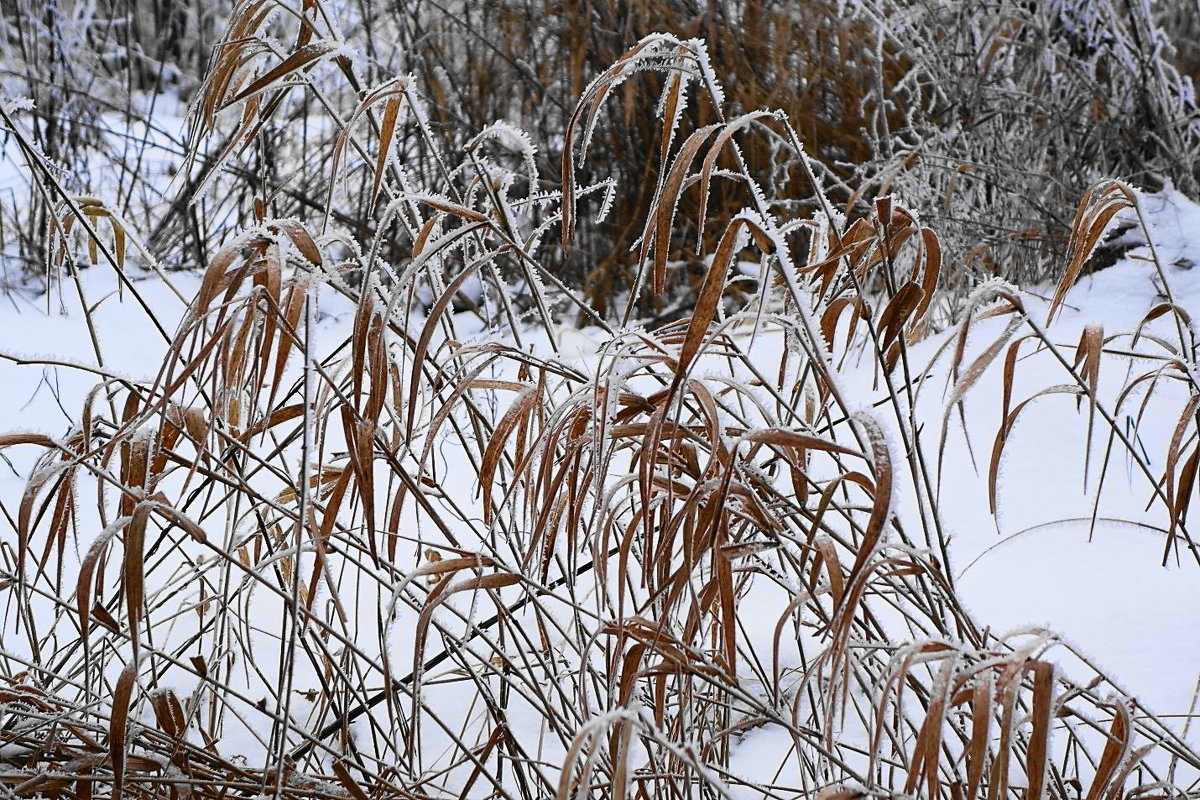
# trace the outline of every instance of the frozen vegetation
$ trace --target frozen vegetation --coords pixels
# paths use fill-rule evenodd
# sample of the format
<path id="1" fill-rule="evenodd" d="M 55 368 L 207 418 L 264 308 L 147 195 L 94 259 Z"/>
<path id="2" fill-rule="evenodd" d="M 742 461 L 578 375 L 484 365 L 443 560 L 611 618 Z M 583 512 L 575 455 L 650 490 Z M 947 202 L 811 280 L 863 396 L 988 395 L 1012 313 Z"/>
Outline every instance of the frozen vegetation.
<path id="1" fill-rule="evenodd" d="M 1167 32 L 1197 29 L 1196 8 L 1117 2 L 648 4 L 617 19 L 611 3 L 564 4 L 547 23 L 540 3 L 394 7 L 306 0 L 204 5 L 67 1 L 40 10 L 23 0 L 0 13 L 0 281 L 0 791 L 18 798 L 523 798 L 1173 798 L 1199 795 L 1200 553 L 1189 514 L 1200 468 L 1200 205 L 1195 204 L 1200 125 L 1190 80 L 1197 54 Z"/>

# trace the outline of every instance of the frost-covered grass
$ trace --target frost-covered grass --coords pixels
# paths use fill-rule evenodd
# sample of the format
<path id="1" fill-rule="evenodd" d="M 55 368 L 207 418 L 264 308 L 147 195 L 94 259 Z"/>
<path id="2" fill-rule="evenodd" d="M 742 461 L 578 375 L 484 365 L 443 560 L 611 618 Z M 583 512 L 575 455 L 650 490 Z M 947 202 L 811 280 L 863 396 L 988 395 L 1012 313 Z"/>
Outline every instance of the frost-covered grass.
<path id="1" fill-rule="evenodd" d="M 26 159 L 16 178 L 50 201 L 47 291 L 33 301 L 13 292 L 0 312 L 0 406 L 16 430 L 3 435 L 0 688 L 0 780 L 16 794 L 332 797 L 841 796 L 845 792 L 987 798 L 1195 793 L 1200 769 L 1188 723 L 1195 673 L 1189 624 L 1200 558 L 1187 524 L 1200 453 L 1194 332 L 1197 209 L 1172 190 L 1150 196 L 1108 181 L 1083 198 L 1058 287 L 978 283 L 950 328 L 940 235 L 888 196 L 851 221 L 836 212 L 786 113 L 733 114 L 702 41 L 648 36 L 587 86 L 564 134 L 560 190 L 546 190 L 532 139 L 506 124 L 486 129 L 457 153 L 440 152 L 411 80 L 365 86 L 352 108 L 329 110 L 331 189 L 311 215 L 273 219 L 260 182 L 236 166 L 289 102 L 325 103 L 324 82 L 358 77 L 330 23 L 297 25 L 287 46 L 262 34 L 254 6 L 238 14 L 188 116 L 191 152 L 178 186 L 214 177 L 207 196 L 245 180 L 251 219 L 202 256 L 203 270 L 171 273 L 108 197 L 72 194 L 10 105 L 6 159 Z M 647 215 L 611 202 L 612 183 L 590 176 L 587 146 L 607 97 L 649 72 L 663 76 L 660 176 Z M 608 213 L 637 232 L 638 280 L 602 315 L 554 269 L 586 216 Z M 652 327 L 637 325 L 638 295 L 663 294 L 682 232 L 706 229 L 701 276 L 687 311 Z M 763 137 L 814 186 L 799 217 L 772 202 L 744 156 Z M 1134 248 L 1114 267 L 1084 276 L 1092 249 L 1123 219 Z M 439 153 L 436 192 L 421 187 L 398 155 L 401 143 Z M 679 212 L 685 196 L 703 210 L 715 184 L 739 194 L 741 211 L 701 221 Z M 198 206 L 178 202 L 158 213 L 187 216 Z M 687 124 L 701 106 L 711 126 Z"/>

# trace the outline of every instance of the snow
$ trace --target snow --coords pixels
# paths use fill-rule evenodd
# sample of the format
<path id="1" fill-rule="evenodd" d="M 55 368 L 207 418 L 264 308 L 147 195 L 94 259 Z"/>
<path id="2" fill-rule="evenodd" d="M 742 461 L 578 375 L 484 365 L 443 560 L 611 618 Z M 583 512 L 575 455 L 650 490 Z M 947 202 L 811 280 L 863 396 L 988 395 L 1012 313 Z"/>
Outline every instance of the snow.
<path id="1" fill-rule="evenodd" d="M 6 431 L 31 430 L 61 437 L 79 422 L 84 398 L 102 376 L 126 377 L 141 381 L 152 380 L 170 344 L 155 330 L 144 310 L 127 291 L 122 298 L 109 270 L 94 268 L 79 271 L 77 280 L 67 279 L 53 287 L 50 295 L 33 298 L 18 292 L 8 292 L 0 306 L 0 385 L 7 389 L 0 393 L 0 415 Z M 133 285 L 171 333 L 186 309 L 182 302 L 158 278 L 140 278 Z M 5 470 L 0 479 L 0 498 L 7 507 L 20 495 L 24 480 L 24 470 Z M 193 296 L 200 283 L 197 275 L 178 274 L 171 278 L 179 290 Z M 92 320 L 98 332 L 103 363 L 98 366 L 83 305 L 92 307 Z M 22 450 L 6 450 L 3 455 L 17 464 L 30 454 Z"/>
<path id="2" fill-rule="evenodd" d="M 989 513 L 987 461 L 999 420 L 1001 386 L 999 359 L 964 398 L 967 429 L 952 412 L 937 501 L 951 539 L 950 558 L 959 593 L 976 617 L 995 631 L 1043 627 L 1057 632 L 1072 649 L 1115 676 L 1116 683 L 1182 733 L 1200 673 L 1200 630 L 1193 619 L 1200 600 L 1199 565 L 1174 551 L 1163 566 L 1165 535 L 1161 510 L 1145 508 L 1151 484 L 1118 454 L 1109 466 L 1094 528 L 1091 524 L 1105 436 L 1094 440 L 1088 482 L 1084 480 L 1087 402 L 1077 409 L 1074 396 L 1050 395 L 1034 402 L 1013 427 L 1001 467 L 998 514 Z M 89 391 L 104 377 L 151 381 L 169 345 L 129 290 L 119 291 L 110 269 L 93 268 L 65 277 L 39 298 L 9 291 L 0 301 L 0 413 L 4 431 L 36 431 L 61 438 L 78 425 Z M 1069 353 L 1086 325 L 1102 325 L 1106 334 L 1133 330 L 1167 294 L 1195 317 L 1200 309 L 1200 222 L 1200 207 L 1170 188 L 1140 200 L 1150 237 L 1114 266 L 1080 279 L 1048 334 Z M 872 360 L 849 357 L 838 380 L 860 415 L 879 422 L 878 445 L 899 472 L 906 469 L 895 423 L 870 408 L 881 395 Z M 198 275 L 173 273 L 174 290 L 154 275 L 134 273 L 134 289 L 171 334 L 186 310 L 175 290 L 190 298 L 200 288 Z M 1136 432 L 1153 458 L 1164 451 L 1188 391 L 1176 385 L 1156 389 Z M 12 519 L 39 452 L 20 446 L 0 451 L 0 504 L 8 512 L 0 524 L 0 539 L 15 541 Z M 593 375 L 603 360 L 624 358 L 620 336 L 610 340 L 594 330 L 562 330 L 557 359 Z M 789 780 L 791 742 L 777 730 L 749 730 L 733 759 L 738 770 L 764 763 L 780 765 L 779 781 Z M 915 412 L 924 425 L 924 445 L 931 453 L 951 401 L 944 353 L 917 400 Z M 1028 345 L 1018 363 L 1014 402 L 1068 378 L 1059 362 Z M 353 308 L 332 292 L 314 290 L 320 306 L 317 340 L 337 344 L 353 324 Z M 785 591 L 761 595 L 763 613 L 746 616 L 746 635 L 767 653 L 780 615 L 791 600 Z M 389 645 L 385 656 L 400 670 L 413 662 L 411 619 L 404 630 L 375 631 L 366 623 L 358 632 L 362 643 L 381 635 Z M 472 625 L 492 611 L 472 598 L 452 598 L 434 612 L 451 625 Z M 246 630 L 263 673 L 277 669 L 278 634 L 260 624 Z M 1003 319 L 976 322 L 963 364 L 970 364 L 1004 327 Z M 745 335 L 747 348 L 770 365 L 786 345 L 780 333 Z M 262 730 L 230 734 L 228 752 L 244 752 L 251 763 L 267 749 Z M 438 671 L 421 689 L 427 702 L 456 703 L 451 672 Z M 249 592 L 239 599 L 260 621 L 285 614 L 280 598 Z M 1034 319 L 1044 319 L 1054 287 L 1034 287 L 1021 294 Z M 1102 401 L 1111 405 L 1123 381 L 1119 365 L 1107 362 L 1100 378 Z M 913 348 L 915 362 L 932 360 L 955 331 L 950 330 Z M 899 493 L 891 501 L 911 528 L 920 528 L 914 498 Z M 1080 657 L 1063 647 L 1050 652 L 1067 672 L 1082 671 Z M 524 719 L 518 702 L 511 715 L 515 729 L 544 724 L 540 718 Z M 447 487 L 471 508 L 476 486 Z M 543 331 L 529 331 L 529 346 L 549 350 Z M 1142 398 L 1139 394 L 1120 407 L 1132 422 Z M 296 693 L 315 685 L 319 675 L 298 675 Z M 452 474 L 458 457 L 438 450 L 444 471 Z M 15 180 L 13 173 L 0 172 L 0 192 Z M 1167 330 L 1174 320 L 1163 316 L 1150 329 Z M 310 709 L 298 699 L 291 713 L 303 717 Z M 464 315 L 461 331 L 474 332 L 478 327 Z M 490 132 L 503 139 L 509 128 L 497 124 Z M 744 264 L 737 269 L 752 276 L 759 265 Z M 1163 266 L 1162 275 L 1146 260 L 1156 256 Z M 553 762 L 562 752 L 543 754 Z"/>
<path id="3" fill-rule="evenodd" d="M 1114 456 L 1098 513 L 1110 520 L 1089 531 L 1103 442 L 1094 442 L 1089 486 L 1084 486 L 1083 454 L 1085 449 L 1087 402 L 1077 412 L 1073 396 L 1050 396 L 1040 400 L 1019 420 L 1007 448 L 1000 479 L 998 519 L 993 520 L 987 509 L 986 464 L 998 420 L 1000 371 L 991 369 L 966 399 L 969 430 L 979 467 L 977 472 L 961 448 L 948 453 L 940 505 L 954 537 L 951 552 L 961 597 L 982 622 L 999 631 L 1028 623 L 1044 624 L 1116 677 L 1116 682 L 1150 708 L 1167 715 L 1188 713 L 1200 672 L 1200 633 L 1192 610 L 1200 606 L 1200 583 L 1196 561 L 1174 554 L 1163 567 L 1165 539 L 1161 512 L 1145 510 L 1151 487 L 1120 455 Z M 1133 330 L 1164 295 L 1145 243 L 1114 266 L 1081 279 L 1067 296 L 1067 307 L 1048 333 L 1069 352 L 1085 324 L 1101 324 L 1107 334 Z M 1158 253 L 1172 296 L 1194 316 L 1200 309 L 1200 272 L 1173 265 L 1200 262 L 1200 207 L 1169 188 L 1164 193 L 1145 197 L 1142 203 L 1152 246 Z M 1159 387 L 1137 431 L 1160 476 L 1164 465 L 1159 460 L 1188 394 L 1184 388 Z M 1043 355 L 1018 364 L 1016 400 L 1064 378 L 1062 370 Z M 1124 377 L 1117 362 L 1108 362 L 1100 377 L 1102 399 L 1110 404 Z M 1034 319 L 1043 319 L 1051 286 L 1022 295 Z M 1140 394 L 1121 407 L 1136 415 Z M 994 331 L 979 332 L 981 342 Z"/>

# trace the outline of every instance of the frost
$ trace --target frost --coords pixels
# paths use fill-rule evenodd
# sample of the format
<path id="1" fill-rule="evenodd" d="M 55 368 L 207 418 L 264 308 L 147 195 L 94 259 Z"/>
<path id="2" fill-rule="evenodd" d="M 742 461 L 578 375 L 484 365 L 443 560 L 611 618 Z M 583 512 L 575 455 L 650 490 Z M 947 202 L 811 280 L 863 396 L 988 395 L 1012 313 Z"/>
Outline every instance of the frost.
<path id="1" fill-rule="evenodd" d="M 531 188 L 536 187 L 538 172 L 534 158 L 537 152 L 536 147 L 527 133 L 523 130 L 505 121 L 496 121 L 472 138 L 465 146 L 467 150 L 475 150 L 483 142 L 489 139 L 493 139 L 513 148 L 523 157 Z"/>
<path id="2" fill-rule="evenodd" d="M 702 39 L 692 39 L 687 42 L 695 54 L 700 75 L 705 85 L 710 91 L 714 105 L 718 108 L 723 108 L 725 101 L 724 90 L 721 83 L 713 69 L 709 55 L 707 42 Z"/>
<path id="3" fill-rule="evenodd" d="M 31 111 L 35 109 L 35 102 L 32 98 L 21 96 L 0 96 L 0 105 L 8 115 L 15 115 L 21 112 Z"/>

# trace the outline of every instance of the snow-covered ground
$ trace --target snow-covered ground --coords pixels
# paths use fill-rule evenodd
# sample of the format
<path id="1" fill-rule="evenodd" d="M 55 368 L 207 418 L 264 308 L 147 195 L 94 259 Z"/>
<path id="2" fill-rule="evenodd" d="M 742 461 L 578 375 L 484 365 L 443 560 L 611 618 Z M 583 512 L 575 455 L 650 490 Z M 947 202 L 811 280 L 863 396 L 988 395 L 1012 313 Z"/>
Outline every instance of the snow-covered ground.
<path id="1" fill-rule="evenodd" d="M 1032 624 L 1052 628 L 1110 673 L 1121 686 L 1182 731 L 1200 672 L 1200 627 L 1194 619 L 1200 604 L 1200 565 L 1174 551 L 1164 568 L 1164 516 L 1157 507 L 1146 510 L 1151 485 L 1117 449 L 1106 470 L 1104 491 L 1096 493 L 1106 434 L 1096 435 L 1086 478 L 1087 404 L 1077 409 L 1074 396 L 1052 395 L 1033 402 L 1011 433 L 1000 472 L 998 515 L 988 509 L 988 460 L 999 421 L 1002 387 L 999 360 L 965 399 L 966 430 L 952 414 L 943 464 L 939 503 L 951 540 L 951 559 L 959 593 L 978 619 L 998 631 Z M 199 286 L 198 275 L 173 274 L 170 288 L 152 274 L 135 280 L 136 293 L 119 289 L 109 269 L 93 268 L 55 284 L 48 296 L 29 297 L 16 292 L 0 297 L 0 424 L 4 431 L 36 431 L 59 437 L 76 424 L 87 392 L 104 376 L 151 380 L 169 345 L 140 305 L 145 302 L 170 334 L 186 309 L 178 294 L 191 298 Z M 1086 325 L 1102 325 L 1106 334 L 1132 331 L 1167 292 L 1142 246 L 1114 266 L 1080 279 L 1048 333 L 1069 353 Z M 1200 207 L 1171 191 L 1144 199 L 1152 236 L 1172 297 L 1195 318 L 1200 310 L 1200 240 Z M 1141 412 L 1141 393 L 1124 402 L 1116 418 L 1127 421 L 1145 448 L 1151 469 L 1162 475 L 1161 457 L 1188 396 L 1186 388 L 1163 386 Z M 13 522 L 35 453 L 18 447 L 0 453 L 0 501 L 5 511 L 0 537 L 14 538 Z M 933 452 L 946 410 L 947 357 L 944 352 L 922 391 L 917 413 L 925 425 L 925 445 Z M 1066 378 L 1060 363 L 1030 346 L 1016 368 L 1014 403 Z M 596 360 L 605 340 L 594 330 L 564 332 L 563 353 L 584 368 Z M 867 358 L 860 364 L 849 358 L 843 378 L 863 404 L 879 396 Z M 352 321 L 352 310 L 331 297 L 318 334 L 340 342 Z M 1101 397 L 1111 407 L 1127 376 L 1119 359 L 1106 360 L 1100 379 Z M 994 318 L 973 327 L 964 365 L 997 337 L 1005 322 Z M 1035 287 L 1023 296 L 1035 319 L 1044 319 L 1054 287 Z M 920 343 L 912 352 L 917 363 L 932 358 L 954 330 Z M 753 345 L 759 353 L 775 353 L 781 342 L 766 335 Z M 899 514 L 913 516 L 912 503 L 901 498 Z M 1097 496 L 1099 524 L 1090 525 Z M 1156 321 L 1154 331 L 1172 323 L 1165 317 Z"/>
<path id="2" fill-rule="evenodd" d="M 1075 399 L 1061 394 L 1034 401 L 1012 431 L 1001 469 L 997 518 L 988 513 L 986 486 L 987 464 L 1000 414 L 1001 375 L 998 363 L 967 398 L 967 416 L 978 472 L 960 447 L 947 458 L 942 509 L 954 537 L 952 551 L 961 596 L 982 622 L 998 630 L 1032 623 L 1044 624 L 1075 644 L 1144 704 L 1164 715 L 1188 713 L 1200 676 L 1200 629 L 1195 616 L 1200 604 L 1200 564 L 1175 550 L 1165 566 L 1162 510 L 1146 510 L 1152 487 L 1117 447 L 1101 494 L 1098 515 L 1103 519 L 1089 536 L 1106 436 L 1097 434 L 1085 486 L 1087 404 L 1077 411 Z M 1067 305 L 1048 332 L 1070 354 L 1085 325 L 1102 325 L 1106 335 L 1134 331 L 1150 310 L 1164 301 L 1164 292 L 1144 246 L 1112 267 L 1082 278 L 1067 295 Z M 1200 207 L 1173 191 L 1143 199 L 1151 236 L 1174 300 L 1195 318 L 1200 312 L 1200 271 L 1188 265 L 1200 263 Z M 1161 477 L 1166 446 L 1189 393 L 1181 386 L 1157 387 L 1136 431 L 1155 477 Z M 1014 402 L 1066 378 L 1063 368 L 1043 353 L 1018 364 Z M 1126 364 L 1115 357 L 1102 366 L 1100 395 L 1111 406 L 1128 376 Z M 1124 402 L 1115 417 L 1131 431 L 1145 393 L 1140 391 Z M 1043 319 L 1051 286 L 1024 297 L 1035 319 Z M 1108 345 L 1118 351 L 1130 341 L 1119 338 Z M 1127 368 L 1144 371 L 1146 361 Z"/>

